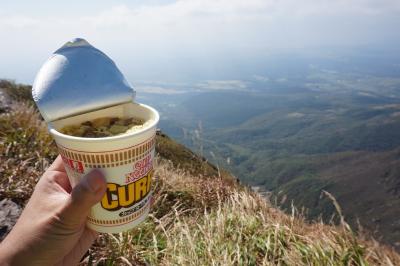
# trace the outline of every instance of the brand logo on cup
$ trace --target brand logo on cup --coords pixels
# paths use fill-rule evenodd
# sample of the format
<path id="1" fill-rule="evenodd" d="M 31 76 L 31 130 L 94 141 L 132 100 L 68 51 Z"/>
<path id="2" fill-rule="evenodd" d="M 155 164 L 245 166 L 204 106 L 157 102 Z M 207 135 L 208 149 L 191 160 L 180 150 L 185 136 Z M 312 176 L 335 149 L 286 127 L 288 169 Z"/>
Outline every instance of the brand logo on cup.
<path id="1" fill-rule="evenodd" d="M 72 169 L 72 170 L 82 174 L 83 172 L 84 174 L 84 167 L 82 162 L 70 159 L 63 156 L 61 156 L 63 160 L 65 165 Z"/>

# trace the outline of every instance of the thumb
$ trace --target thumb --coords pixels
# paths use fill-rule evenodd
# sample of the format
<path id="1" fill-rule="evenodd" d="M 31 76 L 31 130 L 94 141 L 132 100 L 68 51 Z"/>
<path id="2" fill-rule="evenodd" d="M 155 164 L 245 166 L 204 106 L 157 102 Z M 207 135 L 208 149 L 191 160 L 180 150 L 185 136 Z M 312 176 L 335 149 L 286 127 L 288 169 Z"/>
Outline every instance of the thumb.
<path id="1" fill-rule="evenodd" d="M 98 170 L 93 170 L 83 177 L 79 183 L 72 189 L 71 196 L 64 211 L 64 215 L 68 218 L 69 221 L 80 224 L 81 222 L 85 220 L 91 207 L 97 203 L 101 200 L 106 190 L 106 181 L 104 175 Z"/>

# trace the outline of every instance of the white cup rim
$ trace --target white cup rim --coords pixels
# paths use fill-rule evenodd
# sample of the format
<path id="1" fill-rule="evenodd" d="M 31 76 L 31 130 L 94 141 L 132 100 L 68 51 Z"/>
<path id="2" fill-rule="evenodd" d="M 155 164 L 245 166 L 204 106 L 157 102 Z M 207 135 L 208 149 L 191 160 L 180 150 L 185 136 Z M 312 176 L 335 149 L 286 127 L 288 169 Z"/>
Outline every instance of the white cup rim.
<path id="1" fill-rule="evenodd" d="M 141 135 L 146 132 L 150 130 L 158 124 L 159 120 L 159 113 L 153 108 L 147 105 L 139 103 L 135 103 L 143 107 L 148 109 L 154 114 L 154 118 L 152 119 L 150 124 L 143 128 L 139 130 L 126 134 L 108 137 L 86 138 L 73 136 L 61 133 L 54 128 L 51 123 L 52 122 L 48 123 L 48 129 L 51 134 L 63 139 L 74 141 L 87 142 L 98 142 L 111 141 L 120 140 L 133 137 L 134 136 Z"/>

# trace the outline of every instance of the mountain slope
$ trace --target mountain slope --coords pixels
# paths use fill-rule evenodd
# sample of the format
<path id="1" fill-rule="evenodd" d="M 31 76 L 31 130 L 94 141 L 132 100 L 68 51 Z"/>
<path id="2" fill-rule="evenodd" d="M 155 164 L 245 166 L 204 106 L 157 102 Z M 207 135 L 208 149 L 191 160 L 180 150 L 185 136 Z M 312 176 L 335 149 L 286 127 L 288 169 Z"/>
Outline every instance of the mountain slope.
<path id="1" fill-rule="evenodd" d="M 318 221 L 308 223 L 294 208 L 291 216 L 286 214 L 271 205 L 267 200 L 243 187 L 228 176 L 221 176 L 215 167 L 207 163 L 201 158 L 166 136 L 159 134 L 157 150 L 159 155 L 155 163 L 155 201 L 150 217 L 142 224 L 128 233 L 118 234 L 102 234 L 81 263 L 85 265 L 148 265 L 230 265 L 234 264 L 259 265 L 400 265 L 400 255 L 390 248 L 375 242 L 362 233 L 356 234 L 344 221 L 338 226 L 326 225 Z M 38 178 L 56 155 L 53 142 L 47 133 L 45 124 L 41 121 L 37 112 L 30 104 L 20 100 L 11 105 L 11 109 L 0 115 L 0 200 L 8 198 L 24 206 Z"/>
<path id="2" fill-rule="evenodd" d="M 308 170 L 308 174 L 297 174 L 279 186 L 280 194 L 292 199 L 299 205 L 308 207 L 312 218 L 324 213 L 326 218 L 334 211 L 331 204 L 319 197 L 321 190 L 326 190 L 333 194 L 342 207 L 347 220 L 353 225 L 357 225 L 359 221 L 379 238 L 386 242 L 399 247 L 400 231 L 399 217 L 400 195 L 399 186 L 400 148 L 382 152 L 348 152 L 308 158 L 304 164 Z M 310 187 L 310 183 L 315 185 L 314 194 Z"/>

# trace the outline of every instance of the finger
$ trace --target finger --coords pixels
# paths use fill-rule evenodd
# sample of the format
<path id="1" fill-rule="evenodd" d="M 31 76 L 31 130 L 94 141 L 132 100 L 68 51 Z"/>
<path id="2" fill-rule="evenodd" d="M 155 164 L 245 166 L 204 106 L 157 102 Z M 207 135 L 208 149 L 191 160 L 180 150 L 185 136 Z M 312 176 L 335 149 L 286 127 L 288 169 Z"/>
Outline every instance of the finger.
<path id="1" fill-rule="evenodd" d="M 57 184 L 66 192 L 69 194 L 71 191 L 71 185 L 65 170 L 61 156 L 59 155 L 46 171 L 42 178 L 41 179 L 40 183 L 48 181 L 51 183 L 55 182 Z"/>
<path id="2" fill-rule="evenodd" d="M 49 183 L 52 184 L 58 185 L 59 186 L 55 186 L 65 193 L 70 194 L 72 190 L 70 182 L 68 177 L 66 173 L 60 172 L 46 172 L 43 176 L 44 179 L 48 179 Z"/>
<path id="3" fill-rule="evenodd" d="M 63 265 L 77 265 L 93 243 L 98 236 L 98 233 L 87 228 L 86 227 L 81 237 L 78 242 L 72 250 L 65 257 L 63 261 Z"/>
<path id="4" fill-rule="evenodd" d="M 106 188 L 106 181 L 104 175 L 98 170 L 93 170 L 82 178 L 78 184 L 72 189 L 71 195 L 66 207 L 63 212 L 63 216 L 69 220 L 79 224 L 86 219 L 87 214 L 91 207 L 101 200 L 105 192 Z"/>
<path id="5" fill-rule="evenodd" d="M 55 190 L 53 191 L 63 192 L 67 194 L 70 194 L 72 189 L 71 186 L 69 179 L 66 173 L 65 172 L 46 170 L 46 171 L 43 175 L 39 180 L 38 184 L 36 186 L 35 190 L 38 189 L 38 190 L 45 189 L 52 189 L 51 191 Z"/>
<path id="6" fill-rule="evenodd" d="M 49 167 L 47 170 L 48 171 L 53 171 L 66 172 L 65 169 L 62 158 L 59 154 L 55 160 Z"/>

